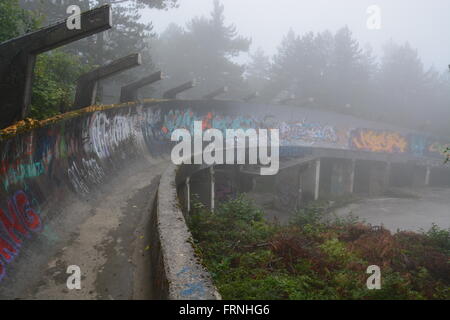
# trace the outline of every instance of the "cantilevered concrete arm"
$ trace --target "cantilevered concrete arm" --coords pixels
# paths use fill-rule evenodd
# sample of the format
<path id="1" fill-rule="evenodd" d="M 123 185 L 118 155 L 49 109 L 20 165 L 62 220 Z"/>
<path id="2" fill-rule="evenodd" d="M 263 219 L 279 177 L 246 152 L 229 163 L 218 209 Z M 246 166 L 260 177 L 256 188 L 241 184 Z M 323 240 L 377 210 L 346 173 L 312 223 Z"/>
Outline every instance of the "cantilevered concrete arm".
<path id="1" fill-rule="evenodd" d="M 251 93 L 251 94 L 247 96 L 242 99 L 245 102 L 250 102 L 252 100 L 257 99 L 255 98 L 259 97 L 259 92 L 255 92 Z"/>
<path id="2" fill-rule="evenodd" d="M 142 63 L 140 54 L 133 54 L 114 61 L 104 66 L 102 66 L 94 70 L 83 75 L 78 80 L 74 108 L 83 108 L 94 104 L 97 90 L 98 81 L 107 78 L 131 68 L 141 65 Z"/>
<path id="3" fill-rule="evenodd" d="M 121 88 L 121 93 L 120 102 L 122 103 L 136 101 L 138 97 L 138 90 L 143 87 L 151 84 L 161 80 L 163 76 L 161 71 L 160 71 L 151 75 L 129 84 Z"/>
<path id="4" fill-rule="evenodd" d="M 164 93 L 163 98 L 166 99 L 176 99 L 177 95 L 180 93 L 188 90 L 195 87 L 196 83 L 195 80 L 192 80 L 168 91 Z"/>
<path id="5" fill-rule="evenodd" d="M 36 55 L 53 49 L 106 30 L 112 27 L 111 9 L 108 5 L 81 14 L 81 29 L 68 30 L 67 26 L 67 22 L 63 21 L 50 26 L 14 39 L 9 40 L 0 44 L 0 93 L 2 100 L 0 104 L 0 128 L 3 128 L 13 123 L 26 117 L 29 112 L 29 107 L 31 100 L 31 92 L 33 75 L 36 58 Z"/>
<path id="6" fill-rule="evenodd" d="M 287 98 L 285 98 L 279 101 L 278 103 L 284 105 L 288 104 L 288 103 L 292 102 L 296 99 L 296 95 L 293 94 L 291 95 Z"/>
<path id="7" fill-rule="evenodd" d="M 229 89 L 228 88 L 227 86 L 224 86 L 203 97 L 204 100 L 212 100 L 218 96 L 223 94 L 227 93 Z"/>

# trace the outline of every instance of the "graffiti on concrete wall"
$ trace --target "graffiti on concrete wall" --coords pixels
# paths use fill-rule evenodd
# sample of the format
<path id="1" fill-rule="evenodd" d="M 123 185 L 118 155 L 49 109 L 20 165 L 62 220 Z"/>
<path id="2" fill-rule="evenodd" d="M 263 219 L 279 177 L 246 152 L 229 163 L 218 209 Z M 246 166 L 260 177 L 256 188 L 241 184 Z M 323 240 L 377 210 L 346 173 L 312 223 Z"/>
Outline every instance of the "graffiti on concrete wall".
<path id="1" fill-rule="evenodd" d="M 84 157 L 79 165 L 74 161 L 68 170 L 68 176 L 71 183 L 75 191 L 80 194 L 87 194 L 90 190 L 89 185 L 97 185 L 101 183 L 105 174 L 102 168 L 95 159 L 84 160 Z"/>
<path id="2" fill-rule="evenodd" d="M 7 209 L 0 208 L 0 281 L 6 275 L 6 265 L 13 261 L 16 256 L 18 255 L 23 242 L 31 237 L 31 233 L 41 231 L 41 220 L 39 214 L 33 209 L 27 195 L 22 191 L 18 191 L 12 198 L 7 201 Z"/>
<path id="3" fill-rule="evenodd" d="M 412 134 L 408 136 L 409 146 L 409 151 L 412 155 L 419 156 L 423 156 L 427 148 L 429 139 L 426 137 L 422 135 L 414 134 Z"/>
<path id="4" fill-rule="evenodd" d="M 281 122 L 279 127 L 280 131 L 280 136 L 281 140 L 285 143 L 289 142 L 290 143 L 312 145 L 318 143 L 336 144 L 338 140 L 338 136 L 334 127 L 329 125 L 325 125 L 315 122 L 310 122 L 306 120 L 303 120 L 298 122 Z"/>
<path id="5" fill-rule="evenodd" d="M 426 151 L 427 155 L 432 156 L 440 156 L 442 157 L 447 149 L 450 148 L 450 143 L 438 142 L 434 142 L 429 144 L 427 149 Z"/>
<path id="6" fill-rule="evenodd" d="M 104 159 L 110 157 L 121 144 L 127 143 L 134 139 L 138 134 L 138 128 L 136 116 L 117 115 L 110 117 L 104 112 L 95 112 L 86 123 L 83 129 L 83 138 L 86 152 L 93 152 L 97 155 L 99 159 Z"/>
<path id="7" fill-rule="evenodd" d="M 394 132 L 373 130 L 371 129 L 356 129 L 351 131 L 350 136 L 350 147 L 354 149 L 375 152 L 398 153 L 404 153 L 408 151 L 408 142 L 406 138 L 402 135 L 398 133 Z"/>
<path id="8" fill-rule="evenodd" d="M 288 122 L 277 122 L 270 119 L 274 117 L 265 116 L 263 120 L 247 115 L 240 115 L 232 116 L 220 114 L 214 112 L 200 113 L 189 110 L 172 110 L 168 111 L 161 121 L 160 125 L 162 133 L 165 139 L 170 139 L 172 132 L 176 129 L 186 129 L 193 133 L 193 127 L 194 121 L 202 121 L 202 126 L 204 130 L 212 128 L 219 129 L 224 133 L 228 129 L 261 129 L 280 128 L 280 137 L 284 144 L 311 145 L 318 143 L 334 144 L 338 142 L 339 138 L 336 130 L 333 126 L 321 124 L 317 122 L 308 121 L 304 119 L 300 121 Z"/>
<path id="9" fill-rule="evenodd" d="M 14 163 L 10 164 L 5 161 L 1 164 L 0 171 L 0 176 L 2 176 L 2 182 L 5 190 L 8 190 L 10 185 L 19 183 L 27 179 L 38 177 L 44 174 L 45 172 L 43 161 L 38 161 L 30 163 Z"/>
<path id="10" fill-rule="evenodd" d="M 162 121 L 161 130 L 165 138 L 170 140 L 170 136 L 175 129 L 185 129 L 193 133 L 194 125 L 194 121 L 202 121 L 202 129 L 204 130 L 213 128 L 221 130 L 224 134 L 227 129 L 244 129 L 252 128 L 256 129 L 261 128 L 261 124 L 255 119 L 249 116 L 231 116 L 218 114 L 211 112 L 207 112 L 206 114 L 196 113 L 189 109 L 185 110 L 172 110 L 167 113 Z"/>

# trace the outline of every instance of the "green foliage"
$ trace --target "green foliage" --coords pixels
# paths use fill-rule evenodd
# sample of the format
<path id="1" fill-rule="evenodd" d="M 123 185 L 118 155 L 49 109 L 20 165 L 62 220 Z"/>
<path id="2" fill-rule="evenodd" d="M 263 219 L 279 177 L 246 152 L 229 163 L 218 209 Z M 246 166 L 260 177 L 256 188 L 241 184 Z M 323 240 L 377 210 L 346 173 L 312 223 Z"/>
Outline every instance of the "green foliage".
<path id="1" fill-rule="evenodd" d="M 67 111 L 68 108 L 73 102 L 75 91 L 76 81 L 78 77 L 89 69 L 89 67 L 80 63 L 79 57 L 65 53 L 59 50 L 56 50 L 49 53 L 43 54 L 38 56 L 35 69 L 35 77 L 33 87 L 33 91 L 31 112 L 30 116 L 35 119 L 44 119 L 55 115 L 61 112 Z"/>
<path id="2" fill-rule="evenodd" d="M 30 13 L 22 9 L 19 5 L 19 0 L 2 0 L 0 3 L 0 43 L 5 41 L 16 37 L 25 33 L 33 30 L 37 27 L 38 23 L 34 16 Z"/>
<path id="3" fill-rule="evenodd" d="M 450 254 L 450 228 L 446 230 L 444 229 L 439 228 L 436 224 L 433 223 L 431 228 L 425 233 L 433 244 L 435 246 Z"/>
<path id="4" fill-rule="evenodd" d="M 316 203 L 307 208 L 303 208 L 297 211 L 292 219 L 291 223 L 297 225 L 301 227 L 304 227 L 308 225 L 317 225 L 321 222 L 323 221 L 325 214 L 324 208 L 323 206 Z"/>
<path id="5" fill-rule="evenodd" d="M 196 250 L 210 272 L 219 291 L 225 299 L 411 299 L 450 299 L 450 287 L 449 240 L 449 232 L 434 226 L 429 231 L 422 233 L 399 233 L 394 235 L 382 228 L 374 228 L 351 219 L 335 221 L 326 218 L 327 205 L 323 203 L 316 203 L 311 207 L 300 210 L 289 226 L 281 226 L 272 224 L 263 219 L 262 212 L 256 208 L 245 197 L 241 196 L 234 200 L 224 203 L 213 213 L 197 202 L 193 206 L 193 210 L 188 222 L 194 238 Z M 382 290 L 368 290 L 366 286 L 367 275 L 366 268 L 374 263 L 382 268 Z"/>
<path id="6" fill-rule="evenodd" d="M 211 254 L 221 254 L 222 249 L 232 250 L 236 245 L 246 245 L 254 243 L 266 238 L 274 229 L 264 222 L 262 212 L 253 206 L 249 200 L 242 196 L 236 199 L 222 204 L 213 213 L 197 203 L 193 206 L 195 214 L 190 216 L 189 221 L 194 238 L 197 242 L 206 241 L 214 241 L 218 247 L 218 251 L 211 250 Z"/>

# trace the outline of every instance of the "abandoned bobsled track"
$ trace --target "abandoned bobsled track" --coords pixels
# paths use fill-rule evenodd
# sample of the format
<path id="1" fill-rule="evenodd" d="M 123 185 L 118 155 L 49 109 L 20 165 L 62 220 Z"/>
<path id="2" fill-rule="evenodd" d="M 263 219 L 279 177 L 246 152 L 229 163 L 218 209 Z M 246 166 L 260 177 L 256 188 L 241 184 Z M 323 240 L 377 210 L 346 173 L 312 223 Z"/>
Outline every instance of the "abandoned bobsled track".
<path id="1" fill-rule="evenodd" d="M 271 106 L 222 101 L 185 101 L 172 100 L 119 105 L 101 111 L 85 112 L 41 127 L 2 137 L 0 143 L 0 299 L 214 299 L 219 297 L 208 275 L 194 255 L 188 230 L 177 197 L 177 190 L 185 181 L 177 182 L 179 173 L 170 161 L 171 133 L 178 128 L 192 129 L 194 120 L 202 120 L 204 128 L 230 129 L 265 128 L 280 128 L 281 157 L 306 159 L 309 165 L 304 187 L 317 199 L 321 193 L 352 192 L 358 189 L 374 192 L 389 184 L 389 176 L 395 175 L 418 185 L 444 185 L 450 182 L 448 170 L 442 166 L 443 161 L 442 148 L 449 142 L 432 136 L 341 115 L 285 106 Z M 68 290 L 66 269 L 71 265 L 80 266 L 82 274 L 82 290 Z M 327 180 L 327 190 L 320 184 L 323 179 Z"/>

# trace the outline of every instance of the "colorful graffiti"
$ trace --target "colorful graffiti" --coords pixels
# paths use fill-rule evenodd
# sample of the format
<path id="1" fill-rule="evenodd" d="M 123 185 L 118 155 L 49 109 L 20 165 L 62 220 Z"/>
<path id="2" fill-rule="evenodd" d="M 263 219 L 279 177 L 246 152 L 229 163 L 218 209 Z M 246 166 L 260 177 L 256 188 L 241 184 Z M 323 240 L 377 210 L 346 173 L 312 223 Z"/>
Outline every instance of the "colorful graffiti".
<path id="1" fill-rule="evenodd" d="M 37 232 L 41 230 L 41 220 L 39 214 L 32 208 L 27 196 L 23 191 L 19 191 L 7 202 L 8 214 L 0 207 L 0 225 L 1 229 L 0 234 L 0 258 L 0 281 L 5 276 L 6 272 L 5 263 L 9 265 L 19 253 L 22 244 L 25 239 L 30 238 L 32 232 Z"/>
<path id="2" fill-rule="evenodd" d="M 301 144 L 312 145 L 317 143 L 321 143 L 334 144 L 338 141 L 338 137 L 335 128 L 331 126 L 327 125 L 323 125 L 319 123 L 313 122 L 308 122 L 307 120 L 303 120 L 299 122 L 281 122 L 279 127 L 280 133 L 280 137 L 284 145 L 288 142 L 297 144 Z"/>
<path id="3" fill-rule="evenodd" d="M 197 113 L 189 109 L 185 110 L 171 110 L 164 116 L 160 123 L 162 135 L 165 139 L 170 139 L 172 132 L 176 129 L 186 129 L 193 133 L 193 127 L 194 121 L 202 121 L 204 130 L 212 128 L 221 130 L 225 134 L 226 129 L 262 129 L 279 128 L 280 132 L 280 137 L 283 145 L 293 144 L 300 145 L 311 145 L 319 143 L 336 144 L 339 139 L 337 131 L 333 126 L 321 124 L 317 122 L 312 122 L 305 120 L 294 122 L 282 122 L 278 123 L 272 120 L 273 116 L 265 116 L 263 121 L 248 115 L 231 116 L 220 114 L 215 112 Z"/>
<path id="4" fill-rule="evenodd" d="M 412 155 L 419 156 L 423 156 L 425 153 L 428 143 L 428 138 L 424 136 L 415 134 L 411 134 L 408 138 L 409 144 L 409 151 Z"/>
<path id="5" fill-rule="evenodd" d="M 350 147 L 354 149 L 375 152 L 398 153 L 403 153 L 407 152 L 408 148 L 408 142 L 406 138 L 400 134 L 395 132 L 379 131 L 368 129 L 356 129 L 351 131 L 350 138 Z"/>
<path id="6" fill-rule="evenodd" d="M 441 156 L 445 154 L 446 150 L 448 150 L 450 147 L 450 143 L 434 142 L 430 144 L 427 149 L 428 155 L 432 156 L 433 155 L 437 155 Z"/>
<path id="7" fill-rule="evenodd" d="M 10 164 L 3 161 L 0 168 L 0 174 L 2 177 L 2 182 L 5 190 L 9 190 L 9 185 L 16 184 L 27 179 L 39 177 L 45 173 L 45 168 L 42 160 L 31 163 L 22 163 Z"/>
<path id="8" fill-rule="evenodd" d="M 217 114 L 212 112 L 208 112 L 205 114 L 197 114 L 189 109 L 187 110 L 170 110 L 165 116 L 162 125 L 161 130 L 165 138 L 170 140 L 172 132 L 176 129 L 186 129 L 193 133 L 194 125 L 194 121 L 202 121 L 202 129 L 204 130 L 213 128 L 222 130 L 224 134 L 227 129 L 242 129 L 255 128 L 253 129 L 261 128 L 261 124 L 255 119 L 249 116 L 228 116 Z"/>

